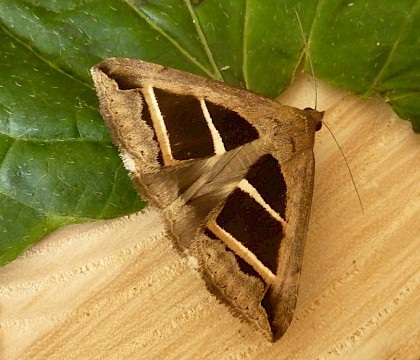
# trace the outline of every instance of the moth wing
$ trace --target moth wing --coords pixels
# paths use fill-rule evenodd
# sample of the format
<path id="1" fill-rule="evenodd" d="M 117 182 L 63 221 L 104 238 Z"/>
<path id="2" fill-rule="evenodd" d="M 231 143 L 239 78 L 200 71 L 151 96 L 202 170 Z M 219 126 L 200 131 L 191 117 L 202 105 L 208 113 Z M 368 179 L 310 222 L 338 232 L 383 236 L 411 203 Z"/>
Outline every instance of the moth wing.
<path id="1" fill-rule="evenodd" d="M 238 315 L 245 320 L 266 337 L 278 339 L 286 330 L 293 316 L 296 301 L 300 271 L 312 194 L 314 164 L 313 151 L 309 149 L 294 156 L 283 164 L 272 154 L 260 154 L 257 160 L 247 167 L 248 171 L 220 207 L 211 213 L 205 225 L 196 235 L 195 252 L 208 287 Z"/>
<path id="2" fill-rule="evenodd" d="M 141 194 L 159 208 L 164 208 L 168 206 L 207 171 L 213 162 L 210 158 L 220 156 L 259 138 L 259 131 L 244 116 L 231 109 L 235 107 L 246 112 L 242 105 L 244 95 L 265 102 L 262 98 L 248 92 L 190 74 L 145 62 L 128 59 L 108 59 L 94 67 L 91 71 L 100 102 L 100 109 L 113 138 L 114 142 L 118 144 L 124 162 Z M 230 106 L 220 106 L 225 100 Z"/>
<path id="3" fill-rule="evenodd" d="M 278 256 L 276 275 L 275 279 L 268 290 L 264 301 L 269 312 L 270 323 L 275 339 L 279 339 L 286 331 L 293 317 L 297 299 L 299 281 L 308 225 L 312 200 L 314 176 L 314 157 L 312 149 L 307 149 L 295 155 L 291 160 L 286 162 L 281 165 L 282 171 L 284 175 L 288 190 L 287 194 L 286 223 L 284 235 L 281 241 Z"/>

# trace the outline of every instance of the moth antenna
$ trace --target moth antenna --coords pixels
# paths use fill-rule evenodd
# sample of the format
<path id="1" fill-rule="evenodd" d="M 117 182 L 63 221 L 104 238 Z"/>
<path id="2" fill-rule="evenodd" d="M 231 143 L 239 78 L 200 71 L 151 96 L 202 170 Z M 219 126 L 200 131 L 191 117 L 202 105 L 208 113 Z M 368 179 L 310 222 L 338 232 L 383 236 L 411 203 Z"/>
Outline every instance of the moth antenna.
<path id="1" fill-rule="evenodd" d="M 318 99 L 317 93 L 317 89 L 314 71 L 314 69 L 311 57 L 309 51 L 308 42 L 305 36 L 302 24 L 298 13 L 296 9 L 294 9 L 300 29 L 304 45 L 306 49 L 306 53 L 309 61 L 314 86 L 315 102 L 314 107 L 315 111 L 317 108 L 317 97 Z"/>
<path id="2" fill-rule="evenodd" d="M 313 63 L 309 51 L 308 41 L 307 41 L 299 15 L 296 9 L 294 9 L 301 33 L 304 44 L 307 51 L 307 55 L 309 62 L 312 76 L 313 80 L 315 97 L 315 105 L 314 109 L 317 110 L 317 99 L 318 99 L 316 82 L 315 77 Z M 340 152 L 345 162 L 347 168 L 354 188 L 356 192 L 361 209 L 364 215 L 364 210 L 359 191 L 358 190 L 349 164 L 346 158 L 342 149 L 333 133 L 329 127 L 325 122 L 321 122 L 327 129 L 330 133 Z"/>
<path id="3" fill-rule="evenodd" d="M 323 124 L 327 129 L 330 133 L 340 152 L 344 160 L 350 176 L 352 183 L 357 195 L 358 199 L 362 212 L 363 216 L 364 214 L 364 210 L 359 191 L 358 190 L 353 176 L 351 170 L 350 166 L 346 158 L 342 149 L 333 133 L 329 127 L 324 121 Z"/>

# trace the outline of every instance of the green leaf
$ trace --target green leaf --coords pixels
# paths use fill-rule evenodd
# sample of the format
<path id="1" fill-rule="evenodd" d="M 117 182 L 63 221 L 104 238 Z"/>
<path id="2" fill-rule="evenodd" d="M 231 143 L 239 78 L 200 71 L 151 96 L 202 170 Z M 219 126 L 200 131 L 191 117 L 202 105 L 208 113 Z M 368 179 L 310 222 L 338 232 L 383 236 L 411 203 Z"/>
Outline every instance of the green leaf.
<path id="1" fill-rule="evenodd" d="M 354 2 L 346 1 L 224 0 L 189 1 L 185 0 L 128 0 L 124 2 L 114 0 L 62 1 L 43 0 L 23 1 L 0 0 L 0 182 L 0 265 L 9 262 L 27 247 L 48 233 L 66 224 L 114 217 L 139 210 L 145 205 L 133 189 L 97 109 L 98 105 L 88 69 L 102 59 L 115 56 L 137 58 L 177 68 L 240 86 L 274 97 L 283 91 L 302 67 L 309 71 L 304 43 L 295 12 L 299 14 L 308 42 L 316 76 L 366 97 L 379 94 L 389 102 L 400 116 L 412 120 L 415 128 L 420 131 L 420 45 L 417 28 L 420 23 L 419 2 L 415 0 Z"/>
<path id="2" fill-rule="evenodd" d="M 416 1 L 389 1 L 372 0 L 361 3 L 353 2 L 332 1 L 319 3 L 318 11 L 323 17 L 317 17 L 313 25 L 310 40 L 310 51 L 315 63 L 315 71 L 317 76 L 328 81 L 332 84 L 351 90 L 365 97 L 379 94 L 388 102 L 401 117 L 412 120 L 416 131 L 420 131 L 420 105 L 419 101 L 420 85 L 420 42 L 418 32 L 420 21 L 420 3 Z"/>

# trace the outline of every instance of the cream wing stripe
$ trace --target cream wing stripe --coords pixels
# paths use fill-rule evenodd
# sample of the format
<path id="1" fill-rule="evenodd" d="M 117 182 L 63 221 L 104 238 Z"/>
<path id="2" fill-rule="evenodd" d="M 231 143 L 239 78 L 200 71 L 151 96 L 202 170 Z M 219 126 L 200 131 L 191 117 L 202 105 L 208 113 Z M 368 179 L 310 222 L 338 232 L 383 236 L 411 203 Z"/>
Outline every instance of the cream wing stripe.
<path id="1" fill-rule="evenodd" d="M 271 207 L 261 196 L 257 190 L 245 179 L 244 179 L 238 184 L 238 188 L 245 192 L 264 208 L 274 219 L 278 221 L 284 226 L 286 225 L 286 221 L 273 209 Z"/>
<path id="2" fill-rule="evenodd" d="M 145 87 L 143 94 L 146 100 L 149 105 L 149 109 L 158 141 L 161 149 L 163 160 L 165 165 L 170 164 L 175 162 L 175 161 L 172 155 L 167 129 L 162 115 L 152 86 L 148 85 L 150 86 Z"/>
<path id="3" fill-rule="evenodd" d="M 254 268 L 269 286 L 275 279 L 275 275 L 249 250 L 229 233 L 222 228 L 214 220 L 206 224 L 208 228 L 233 251 L 245 261 Z"/>
<path id="4" fill-rule="evenodd" d="M 200 103 L 203 114 L 205 118 L 212 137 L 215 154 L 219 155 L 225 153 L 226 151 L 224 146 L 223 141 L 218 130 L 217 129 L 214 125 L 212 119 L 208 110 L 204 99 L 200 99 Z"/>

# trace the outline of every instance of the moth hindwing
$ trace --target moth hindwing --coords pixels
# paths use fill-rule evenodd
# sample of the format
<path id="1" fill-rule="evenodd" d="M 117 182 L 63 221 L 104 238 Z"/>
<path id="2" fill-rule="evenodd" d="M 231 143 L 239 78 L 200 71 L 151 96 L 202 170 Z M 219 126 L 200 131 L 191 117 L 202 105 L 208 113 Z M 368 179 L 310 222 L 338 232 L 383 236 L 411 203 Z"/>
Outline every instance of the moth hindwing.
<path id="1" fill-rule="evenodd" d="M 291 322 L 296 302 L 302 258 L 313 189 L 314 163 L 313 155 L 314 133 L 321 123 L 323 113 L 310 109 L 302 110 L 281 105 L 274 101 L 241 89 L 180 71 L 137 60 L 114 58 L 103 61 L 92 69 L 92 75 L 100 102 L 100 110 L 136 187 L 149 204 L 162 212 L 175 246 L 182 252 L 198 258 L 200 272 L 209 290 L 233 312 L 271 340 L 280 338 Z"/>

